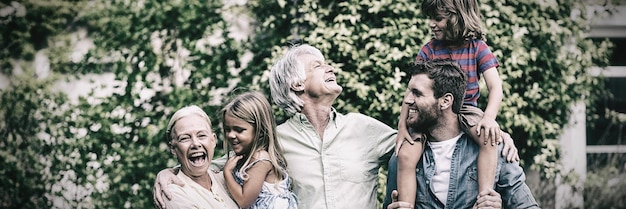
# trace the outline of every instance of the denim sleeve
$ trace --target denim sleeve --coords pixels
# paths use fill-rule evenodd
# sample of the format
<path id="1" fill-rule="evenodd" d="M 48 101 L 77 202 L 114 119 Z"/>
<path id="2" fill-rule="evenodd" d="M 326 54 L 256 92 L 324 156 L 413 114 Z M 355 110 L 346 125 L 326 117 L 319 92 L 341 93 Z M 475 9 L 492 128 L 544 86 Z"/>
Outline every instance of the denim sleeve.
<path id="1" fill-rule="evenodd" d="M 391 202 L 391 195 L 392 191 L 397 189 L 397 157 L 395 153 L 394 153 L 389 160 L 388 165 L 388 171 L 385 196 L 383 203 L 382 209 L 386 209 L 387 207 Z"/>
<path id="2" fill-rule="evenodd" d="M 504 208 L 539 208 L 539 207 L 528 186 L 525 182 L 526 178 L 522 167 L 520 167 L 518 162 L 509 163 L 504 161 L 501 157 L 500 162 L 502 167 L 499 173 L 499 179 L 496 186 L 496 190 L 501 194 Z"/>

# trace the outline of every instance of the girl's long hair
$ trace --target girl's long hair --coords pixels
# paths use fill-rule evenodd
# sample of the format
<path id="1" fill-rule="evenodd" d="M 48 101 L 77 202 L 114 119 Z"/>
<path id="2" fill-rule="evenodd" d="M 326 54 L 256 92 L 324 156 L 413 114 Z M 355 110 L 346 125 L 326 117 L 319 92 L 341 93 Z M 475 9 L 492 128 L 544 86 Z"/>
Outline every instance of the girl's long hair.
<path id="1" fill-rule="evenodd" d="M 227 114 L 245 121 L 253 126 L 255 131 L 253 141 L 251 145 L 250 152 L 244 156 L 245 160 L 239 169 L 242 178 L 247 179 L 245 170 L 250 164 L 254 153 L 263 150 L 268 151 L 270 160 L 273 167 L 271 171 L 280 179 L 284 178 L 281 168 L 286 169 L 287 165 L 286 161 L 283 155 L 283 149 L 277 139 L 276 132 L 276 122 L 274 118 L 270 104 L 265 96 L 258 92 L 245 92 L 236 97 L 222 109 L 222 120 Z"/>
<path id="2" fill-rule="evenodd" d="M 444 32 L 444 41 L 450 44 L 447 45 L 459 45 L 464 43 L 465 41 L 473 39 L 478 39 L 486 41 L 485 32 L 483 27 L 482 18 L 477 0 L 424 0 L 421 5 L 421 12 L 429 18 L 435 18 L 441 11 L 448 19 L 447 26 Z"/>

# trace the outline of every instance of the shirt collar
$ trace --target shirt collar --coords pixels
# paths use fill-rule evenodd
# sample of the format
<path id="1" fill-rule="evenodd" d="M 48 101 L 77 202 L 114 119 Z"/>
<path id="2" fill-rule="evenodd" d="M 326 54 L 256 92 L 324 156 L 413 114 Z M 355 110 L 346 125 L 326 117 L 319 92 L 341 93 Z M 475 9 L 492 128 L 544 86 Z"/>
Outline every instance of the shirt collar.
<path id="1" fill-rule="evenodd" d="M 338 124 L 338 120 L 340 120 L 339 114 L 335 108 L 331 106 L 331 110 L 329 114 L 330 119 L 329 124 L 331 124 L 337 128 Z M 306 116 L 306 115 L 303 114 L 299 112 L 296 112 L 292 118 L 296 120 L 298 122 L 304 124 L 310 124 L 310 122 Z"/>

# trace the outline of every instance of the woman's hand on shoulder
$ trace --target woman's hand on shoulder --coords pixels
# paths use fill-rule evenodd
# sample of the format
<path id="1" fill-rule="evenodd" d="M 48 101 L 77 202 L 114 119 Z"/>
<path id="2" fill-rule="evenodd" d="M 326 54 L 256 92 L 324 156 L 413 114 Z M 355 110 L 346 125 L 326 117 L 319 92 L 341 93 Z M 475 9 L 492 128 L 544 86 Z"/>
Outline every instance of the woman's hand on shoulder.
<path id="1" fill-rule="evenodd" d="M 161 209 L 165 209 L 165 202 L 162 197 L 164 194 L 166 198 L 171 199 L 172 197 L 171 193 L 166 186 L 169 184 L 175 184 L 181 186 L 181 187 L 185 185 L 175 174 L 181 171 L 175 168 L 169 168 L 163 170 L 158 173 L 155 182 L 153 189 L 153 200 L 156 207 Z"/>

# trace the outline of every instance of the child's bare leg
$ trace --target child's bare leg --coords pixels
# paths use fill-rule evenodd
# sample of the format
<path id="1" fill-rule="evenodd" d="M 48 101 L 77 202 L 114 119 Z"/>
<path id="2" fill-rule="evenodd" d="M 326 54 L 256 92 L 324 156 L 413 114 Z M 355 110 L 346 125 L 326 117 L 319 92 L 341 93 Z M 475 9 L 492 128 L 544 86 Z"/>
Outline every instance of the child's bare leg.
<path id="1" fill-rule="evenodd" d="M 398 151 L 398 174 L 397 178 L 398 192 L 398 200 L 401 201 L 410 203 L 413 209 L 415 201 L 417 187 L 416 176 L 416 166 L 418 162 L 421 157 L 423 150 L 423 144 L 420 142 L 416 142 L 412 144 L 404 141 Z"/>
<path id="2" fill-rule="evenodd" d="M 478 168 L 478 186 L 479 192 L 485 191 L 489 189 L 493 189 L 495 182 L 496 169 L 497 165 L 498 152 L 498 147 L 493 145 L 486 139 L 487 135 L 484 131 L 481 131 L 481 136 L 477 136 L 476 126 L 470 127 L 470 134 L 475 141 L 479 144 L 480 149 L 479 151 L 477 164 Z"/>

